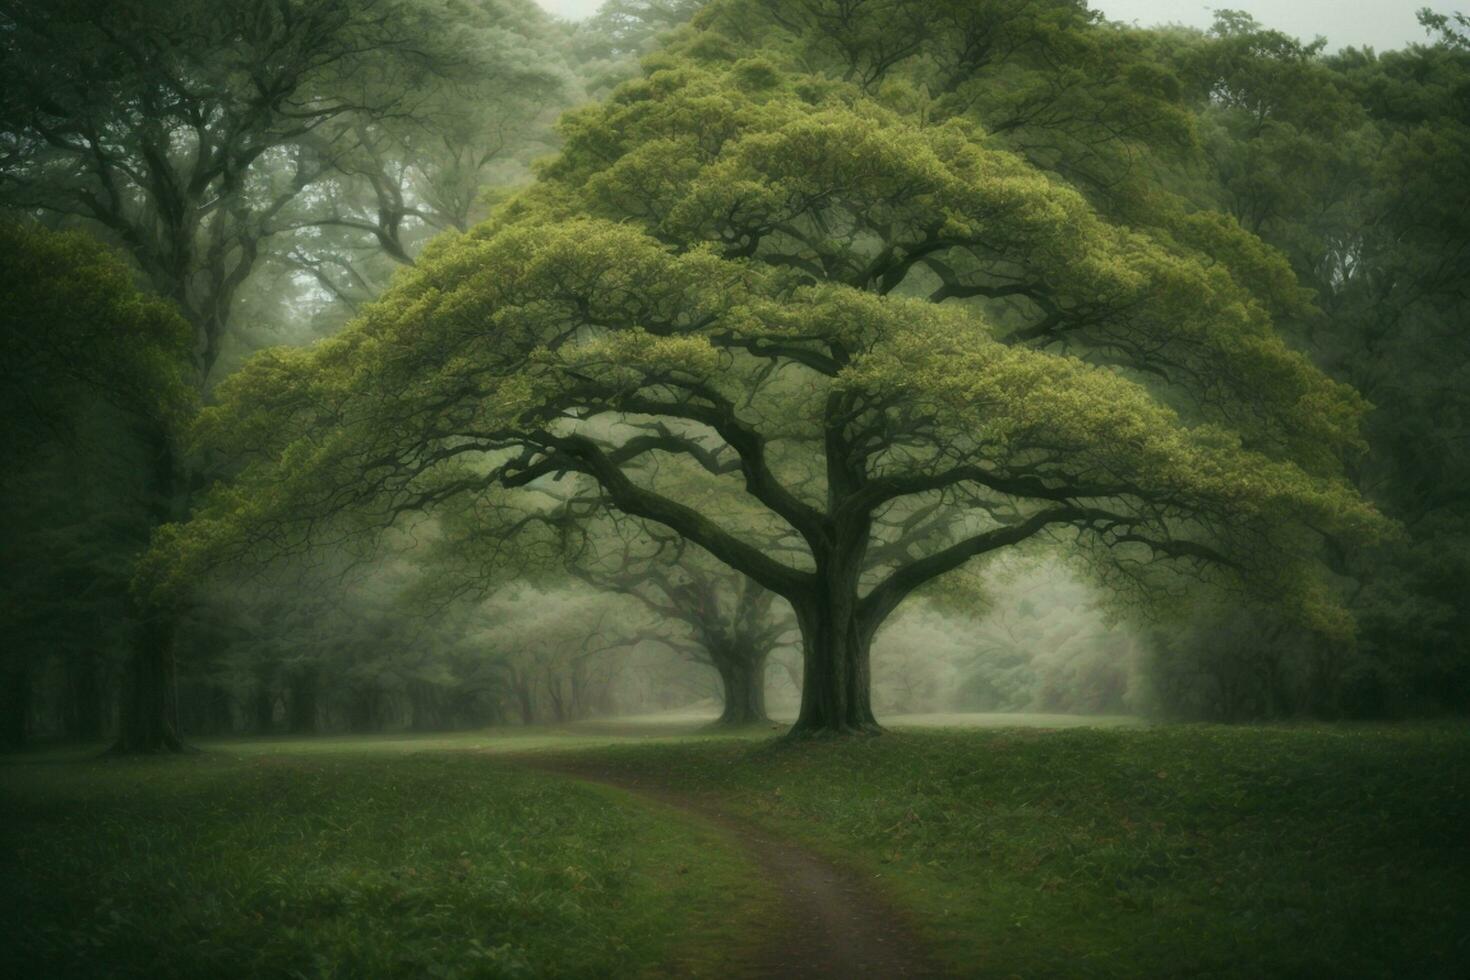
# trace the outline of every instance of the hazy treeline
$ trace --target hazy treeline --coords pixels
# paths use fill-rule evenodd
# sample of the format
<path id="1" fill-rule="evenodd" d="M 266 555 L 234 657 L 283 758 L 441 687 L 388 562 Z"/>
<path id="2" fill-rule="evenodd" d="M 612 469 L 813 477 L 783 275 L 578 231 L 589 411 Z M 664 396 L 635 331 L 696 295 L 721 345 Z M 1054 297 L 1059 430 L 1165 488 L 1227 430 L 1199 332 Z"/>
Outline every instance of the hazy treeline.
<path id="1" fill-rule="evenodd" d="M 205 393 L 254 350 L 278 344 L 304 344 L 334 331 L 442 230 L 465 230 L 494 205 L 497 189 L 526 181 L 531 163 L 555 150 L 554 121 L 563 110 L 602 94 L 636 70 L 636 54 L 693 10 L 688 3 L 612 3 L 596 18 L 576 25 L 551 18 L 529 0 L 463 4 L 388 2 L 215 5 L 185 1 L 117 9 L 84 2 L 4 5 L 1 198 L 12 211 L 52 229 L 77 229 L 119 249 L 134 266 L 141 287 L 177 301 L 192 331 L 190 384 Z M 118 398 L 95 364 L 73 378 L 36 368 L 48 316 L 68 316 L 66 295 L 57 295 L 59 310 L 12 307 L 6 320 L 5 574 L 4 732 L 8 743 L 34 732 L 92 738 L 118 730 L 119 697 L 142 617 L 127 595 L 132 563 L 158 521 L 178 516 L 178 480 L 154 480 L 168 425 Z M 255 634 L 311 618 L 284 596 L 271 617 L 254 621 L 261 603 L 191 610 L 183 648 L 205 654 L 179 682 L 179 720 L 192 732 L 261 725 L 265 694 L 257 689 L 242 703 L 217 678 L 221 658 L 241 665 L 253 651 L 270 663 L 273 640 Z M 292 731 L 347 723 L 326 690 L 340 678 L 324 672 L 320 708 L 298 671 Z M 185 479 L 195 487 L 216 476 L 208 459 L 195 459 Z M 84 287 L 52 268 L 56 293 Z M 14 255 L 8 288 L 32 272 Z M 354 600 L 320 601 L 345 616 Z"/>
<path id="2" fill-rule="evenodd" d="M 1159 574 L 1075 561 L 1084 548 L 1063 535 L 1018 557 L 985 557 L 948 586 L 925 586 L 872 637 L 872 703 L 877 712 L 1058 711 L 1224 720 L 1403 716 L 1470 710 L 1470 631 L 1462 584 L 1470 578 L 1470 332 L 1465 331 L 1470 269 L 1470 42 L 1464 19 L 1425 16 L 1426 42 L 1401 51 L 1324 50 L 1221 11 L 1211 32 L 1110 26 L 1071 0 L 1019 5 L 956 1 L 918 19 L 899 2 L 843 20 L 835 2 L 701 4 L 684 0 L 615 0 L 580 25 L 553 20 L 528 0 L 350 0 L 220 4 L 183 0 L 130 7 L 69 0 L 49 5 L 0 2 L 0 203 L 5 205 L 3 527 L 0 738 L 12 745 L 40 735 L 154 744 L 161 697 L 176 733 L 412 731 L 548 723 L 700 705 L 739 725 L 798 710 L 807 626 L 786 599 L 649 520 L 609 514 L 596 496 L 562 496 L 555 513 L 489 502 L 441 511 L 366 545 L 335 529 L 309 548 L 283 530 L 258 532 L 284 558 L 265 568 L 221 568 L 167 615 L 145 604 L 133 584 L 136 560 L 160 527 L 186 519 L 208 487 L 247 471 L 274 433 L 238 429 L 234 455 L 216 450 L 188 421 L 256 351 L 332 337 L 430 258 L 451 262 L 455 245 L 428 242 L 469 232 L 536 177 L 585 183 L 591 197 L 644 219 L 663 191 L 584 162 L 598 119 L 577 111 L 660 69 L 659 36 L 694 63 L 725 64 L 746 96 L 777 86 L 772 65 L 714 49 L 746 42 L 730 24 L 745 14 L 773 53 L 862 90 L 885 114 L 960 119 L 1107 219 L 1238 267 L 1288 345 L 1367 402 L 1361 437 L 1345 437 L 1340 477 L 1324 464 L 1311 480 L 1346 486 L 1397 523 L 1368 545 L 1312 526 L 1343 627 L 1286 614 L 1183 570 Z M 1162 392 L 1189 373 L 1201 421 L 1254 385 L 1295 384 L 1264 342 L 1213 378 L 1145 351 L 1116 373 Z M 974 287 L 936 259 L 925 287 L 975 300 L 1001 325 L 1058 306 L 994 279 Z M 783 555 L 791 541 L 670 464 L 656 479 L 745 526 L 768 554 Z M 894 515 L 894 554 L 957 532 L 921 508 Z M 1325 432 L 1352 428 L 1328 397 L 1289 410 L 1317 413 Z M 838 268 L 845 241 L 786 262 Z M 1079 342 L 1080 357 L 1122 343 L 1104 336 Z M 132 287 L 170 307 L 139 313 Z M 120 341 L 98 323 L 142 324 Z M 1084 330 L 1104 314 L 1072 304 Z M 684 450 L 713 473 L 735 470 Z M 685 436 L 646 426 L 649 440 Z M 780 370 L 757 382 L 780 390 Z"/>

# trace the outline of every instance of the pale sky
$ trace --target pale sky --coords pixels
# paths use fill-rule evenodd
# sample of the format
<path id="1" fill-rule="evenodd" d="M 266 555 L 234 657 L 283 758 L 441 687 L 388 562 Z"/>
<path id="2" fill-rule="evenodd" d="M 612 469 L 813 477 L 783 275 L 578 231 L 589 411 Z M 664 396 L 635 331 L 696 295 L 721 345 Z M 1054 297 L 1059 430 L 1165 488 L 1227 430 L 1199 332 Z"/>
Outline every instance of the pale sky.
<path id="1" fill-rule="evenodd" d="M 537 0 L 540 6 L 552 13 L 570 19 L 578 19 L 588 16 L 601 6 L 602 0 Z"/>
<path id="2" fill-rule="evenodd" d="M 1103 11 L 1110 19 L 1128 22 L 1135 21 L 1144 26 L 1173 22 L 1204 28 L 1212 22 L 1212 7 L 1246 10 L 1263 24 L 1309 40 L 1320 33 L 1328 38 L 1330 50 L 1351 45 L 1371 45 L 1381 50 L 1426 40 L 1426 36 L 1415 20 L 1415 10 L 1426 5 L 1447 12 L 1467 5 L 1426 0 L 1223 0 L 1211 6 L 1197 0 L 1093 0 L 1092 7 Z M 574 20 L 591 14 L 600 6 L 601 0 L 537 0 L 546 10 Z"/>
<path id="3" fill-rule="evenodd" d="M 1213 21 L 1213 9 L 1243 9 L 1264 25 L 1307 40 L 1321 34 L 1329 40 L 1329 51 L 1348 46 L 1372 46 L 1380 50 L 1403 47 L 1410 43 L 1427 41 L 1428 37 L 1417 22 L 1415 12 L 1426 5 L 1449 13 L 1456 5 L 1428 0 L 1228 0 L 1207 4 L 1198 0 L 1175 2 L 1168 0 L 1093 0 L 1091 7 L 1102 10 L 1109 19 L 1148 26 L 1173 22 L 1198 27 L 1208 27 Z"/>

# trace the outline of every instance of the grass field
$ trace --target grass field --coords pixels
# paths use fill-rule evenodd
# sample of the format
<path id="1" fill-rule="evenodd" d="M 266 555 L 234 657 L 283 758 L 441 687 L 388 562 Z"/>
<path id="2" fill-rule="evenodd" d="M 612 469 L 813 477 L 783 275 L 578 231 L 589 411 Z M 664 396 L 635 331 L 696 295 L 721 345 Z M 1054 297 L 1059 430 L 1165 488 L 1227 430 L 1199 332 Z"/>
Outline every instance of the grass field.
<path id="1" fill-rule="evenodd" d="M 615 791 L 502 765 L 470 753 L 408 755 L 401 739 L 387 753 L 375 739 L 355 750 L 338 740 L 336 752 L 304 751 L 299 743 L 281 743 L 282 753 L 230 755 L 217 751 L 181 759 L 48 763 L 0 766 L 0 840 L 0 977 L 410 977 L 637 976 L 671 963 L 694 975 L 718 975 L 722 962 L 761 928 L 766 895 L 727 841 L 663 808 L 651 808 Z"/>
<path id="2" fill-rule="evenodd" d="M 618 791 L 530 771 L 506 753 L 570 751 L 586 766 L 708 800 L 859 870 L 917 923 L 941 960 L 961 976 L 1465 977 L 1470 959 L 1470 731 L 1464 726 L 1260 728 L 1181 727 L 907 729 L 876 739 L 787 746 L 754 731 L 739 738 L 698 737 L 699 719 L 651 720 L 558 732 L 217 743 L 186 759 L 101 762 L 53 752 L 0 761 L 0 921 L 16 931 L 0 947 L 0 971 L 13 976 L 641 976 L 669 971 L 717 977 L 766 926 L 770 896 L 729 841 L 683 814 Z"/>
<path id="3" fill-rule="evenodd" d="M 942 958 L 965 976 L 1445 977 L 1470 976 L 1470 729 L 1459 727 L 1276 728 L 1172 727 L 1073 731 L 903 732 L 879 739 L 793 746 L 672 745 L 600 750 L 600 766 L 709 798 L 862 868 L 884 882 L 899 906 L 912 909 Z"/>

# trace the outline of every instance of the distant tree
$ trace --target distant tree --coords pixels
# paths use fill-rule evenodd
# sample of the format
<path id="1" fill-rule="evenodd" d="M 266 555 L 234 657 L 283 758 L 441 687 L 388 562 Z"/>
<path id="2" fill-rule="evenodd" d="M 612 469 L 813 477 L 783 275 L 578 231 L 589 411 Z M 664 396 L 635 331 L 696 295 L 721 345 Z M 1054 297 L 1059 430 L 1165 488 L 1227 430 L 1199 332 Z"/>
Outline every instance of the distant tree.
<path id="1" fill-rule="evenodd" d="M 267 258 L 279 260 L 337 298 L 359 303 L 376 289 L 367 264 L 378 253 L 406 263 L 419 244 L 414 229 L 462 226 L 471 218 L 481 182 L 499 160 L 523 154 L 527 129 L 559 96 L 562 80 L 546 46 L 531 40 L 548 22 L 530 0 L 481 0 L 465 4 L 426 0 L 256 0 L 223 4 L 199 0 L 59 0 L 43 3 L 10 0 L 0 5 L 0 204 L 59 225 L 85 227 L 124 250 L 157 294 L 175 303 L 192 329 L 193 386 L 203 390 L 229 337 L 241 291 Z M 162 436 L 152 439 L 153 494 L 174 498 L 160 515 L 175 520 L 187 507 L 192 481 L 178 447 Z M 124 703 L 121 746 L 162 747 L 164 720 L 134 718 L 131 701 Z M 160 688 L 146 700 L 171 716 L 172 683 L 144 664 L 172 664 L 173 653 L 138 649 L 134 677 L 156 677 Z M 138 643 L 170 646 L 178 629 L 156 609 Z"/>
<path id="2" fill-rule="evenodd" d="M 594 15 L 578 24 L 577 38 L 584 58 L 608 60 L 618 57 L 637 56 L 647 52 L 659 33 L 668 31 L 687 22 L 706 4 L 706 0 L 605 0 Z"/>
<path id="3" fill-rule="evenodd" d="M 570 62 L 581 89 L 588 99 L 604 99 L 614 88 L 638 74 L 640 58 L 654 49 L 659 38 L 687 23 L 705 4 L 707 0 L 606 0 L 592 16 L 565 25 Z"/>
<path id="4" fill-rule="evenodd" d="M 124 261 L 96 241 L 78 233 L 55 234 L 32 224 L 0 220 L 0 297 L 0 364 L 4 379 L 0 416 L 0 493 L 6 520 L 7 553 L 3 579 L 10 703 L 5 714 L 6 741 L 23 740 L 29 665 L 25 655 L 42 644 L 25 642 L 26 635 L 47 636 L 51 646 L 63 646 L 80 627 L 77 611 L 84 598 L 96 601 L 99 612 L 127 601 L 130 560 L 146 545 L 150 527 L 183 516 L 173 510 L 168 484 L 147 471 L 141 481 L 128 472 L 152 459 L 159 443 L 171 440 L 195 406 L 189 372 L 190 328 L 166 302 L 140 294 Z M 136 664 L 127 680 L 126 698 L 149 698 L 150 686 L 135 671 L 164 669 L 156 663 Z M 96 734 L 96 704 L 91 702 L 84 734 Z M 119 627 L 114 620 L 107 631 L 88 631 L 84 643 Z"/>
<path id="5" fill-rule="evenodd" d="M 1418 10 L 1417 15 L 1420 23 L 1446 47 L 1463 51 L 1470 50 L 1470 17 L 1463 13 L 1441 14 L 1426 6 Z"/>
<path id="6" fill-rule="evenodd" d="M 795 636 L 795 621 L 778 597 L 657 525 L 631 519 L 607 508 L 594 481 L 569 479 L 530 495 L 487 495 L 438 512 L 434 538 L 421 560 L 425 570 L 424 595 L 442 603 L 445 596 L 472 599 L 531 584 L 548 593 L 583 586 L 632 598 L 651 619 L 647 627 L 622 635 L 611 647 L 626 648 L 642 642 L 658 645 L 717 674 L 721 714 L 718 725 L 743 726 L 768 720 L 765 705 L 766 664 L 773 652 Z M 727 495 L 721 506 L 739 507 L 738 495 Z M 771 549 L 783 548 L 781 541 L 771 541 Z"/>
<path id="7" fill-rule="evenodd" d="M 1463 327 L 1470 293 L 1470 231 L 1462 191 L 1470 180 L 1470 118 L 1463 92 L 1470 79 L 1470 52 L 1446 33 L 1455 19 L 1421 16 L 1439 42 L 1381 54 L 1351 48 L 1331 56 L 1236 14 L 1221 19 L 1208 35 L 1178 39 L 1178 74 L 1201 111 L 1202 142 L 1213 180 L 1200 183 L 1202 203 L 1228 211 L 1284 254 L 1316 303 L 1281 319 L 1282 331 L 1334 377 L 1354 386 L 1375 406 L 1364 425 L 1369 451 L 1347 471 L 1362 493 L 1404 524 L 1407 534 L 1370 551 L 1343 544 L 1328 551 L 1334 570 L 1349 586 L 1350 607 L 1360 627 L 1356 647 L 1337 651 L 1338 669 L 1315 671 L 1323 683 L 1348 685 L 1315 698 L 1273 698 L 1273 712 L 1289 699 L 1297 711 L 1331 714 L 1470 707 L 1470 621 L 1453 585 L 1469 575 L 1470 510 L 1464 488 L 1470 475 L 1466 430 L 1470 345 Z M 1289 624 L 1223 611 L 1217 629 L 1238 634 L 1254 622 L 1261 630 L 1252 644 L 1263 652 L 1279 648 L 1274 637 L 1295 635 Z"/>
<path id="8" fill-rule="evenodd" d="M 795 623 L 779 597 L 746 576 L 705 556 L 678 539 L 636 528 L 629 536 L 610 535 L 611 540 L 595 541 L 586 536 L 569 556 L 571 573 L 593 587 L 614 591 L 634 598 L 656 617 L 657 627 L 647 635 L 694 661 L 712 668 L 719 676 L 722 708 L 718 725 L 740 727 L 768 721 L 765 692 L 767 660 L 784 639 L 795 635 Z M 684 627 L 671 635 L 668 626 Z"/>
<path id="9" fill-rule="evenodd" d="M 195 330 L 197 367 L 206 376 L 219 355 L 238 292 L 277 236 L 294 229 L 351 223 L 397 260 L 408 261 L 404 223 L 464 224 L 478 189 L 478 175 L 504 149 L 510 133 L 555 91 L 556 73 L 528 58 L 515 30 L 532 30 L 540 15 L 524 0 L 495 0 L 450 6 L 430 0 L 254 0 L 226 5 L 196 0 L 115 3 L 93 0 L 13 1 L 0 8 L 0 134 L 0 198 L 15 208 L 89 222 L 132 255 L 159 294 L 175 301 Z M 340 196 L 346 184 L 369 188 L 377 206 L 367 216 L 341 210 Z M 298 238 L 294 248 L 310 253 L 310 241 Z"/>
<path id="10" fill-rule="evenodd" d="M 492 662 L 512 710 L 523 724 L 575 722 L 610 710 L 612 682 L 619 666 L 612 654 L 638 644 L 648 628 L 647 618 L 623 598 L 581 589 L 563 589 L 553 593 L 526 587 L 512 587 L 497 593 L 475 608 L 487 626 L 480 634 L 479 656 Z"/>

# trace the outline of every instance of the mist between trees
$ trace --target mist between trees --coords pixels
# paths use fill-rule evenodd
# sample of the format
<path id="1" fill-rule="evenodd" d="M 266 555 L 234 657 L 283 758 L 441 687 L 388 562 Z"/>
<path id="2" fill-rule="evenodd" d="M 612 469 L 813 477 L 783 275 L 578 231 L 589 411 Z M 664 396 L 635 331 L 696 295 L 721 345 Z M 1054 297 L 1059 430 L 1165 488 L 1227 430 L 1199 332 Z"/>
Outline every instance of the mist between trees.
<path id="1" fill-rule="evenodd" d="M 1425 14 L 1426 43 L 1400 52 L 1326 51 L 1221 11 L 1211 32 L 1111 25 L 1078 1 L 616 0 L 575 26 L 520 0 L 316 0 L 118 4 L 0 3 L 0 203 L 4 203 L 4 740 L 114 737 L 119 751 L 177 750 L 189 733 L 439 730 L 683 710 L 734 726 L 790 719 L 801 735 L 876 733 L 882 715 L 967 711 L 1053 711 L 1222 720 L 1430 715 L 1470 708 L 1467 632 L 1466 273 L 1470 57 L 1464 19 Z"/>

